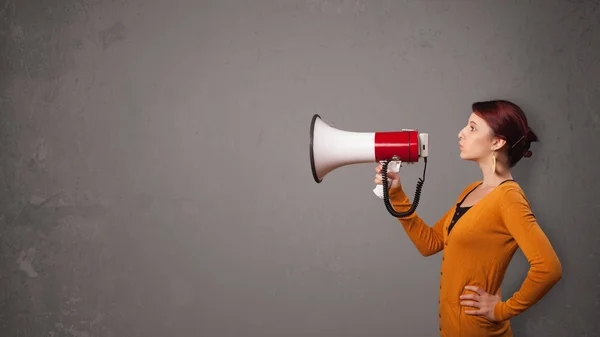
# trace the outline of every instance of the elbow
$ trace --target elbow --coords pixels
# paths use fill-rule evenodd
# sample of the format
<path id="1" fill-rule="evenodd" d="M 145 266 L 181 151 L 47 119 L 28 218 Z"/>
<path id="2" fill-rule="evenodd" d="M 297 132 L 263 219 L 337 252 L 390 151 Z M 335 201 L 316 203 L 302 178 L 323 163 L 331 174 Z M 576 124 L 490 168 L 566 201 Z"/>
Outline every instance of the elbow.
<path id="1" fill-rule="evenodd" d="M 443 249 L 439 248 L 433 248 L 429 247 L 425 249 L 419 249 L 420 254 L 424 257 L 428 257 L 432 256 L 436 254 Z"/>
<path id="2" fill-rule="evenodd" d="M 420 246 L 419 249 L 418 249 L 422 256 L 427 257 L 429 257 L 435 255 L 444 249 L 444 242 L 443 237 L 439 236 L 434 238 L 428 243 L 428 244 Z"/>
<path id="3" fill-rule="evenodd" d="M 431 256 L 435 254 L 433 251 L 429 250 L 420 250 L 420 252 L 423 257 L 427 257 Z"/>
<path id="4" fill-rule="evenodd" d="M 559 282 L 562 278 L 563 273 L 562 266 L 562 265 L 558 259 L 556 259 L 555 263 L 554 263 L 552 268 L 551 277 L 553 284 L 555 284 Z"/>
<path id="5" fill-rule="evenodd" d="M 563 271 L 562 270 L 562 266 L 559 260 L 555 258 L 534 264 L 530 267 L 530 275 L 527 277 L 532 277 L 533 281 L 541 286 L 546 291 L 555 286 L 562 278 Z"/>
<path id="6" fill-rule="evenodd" d="M 555 258 L 551 263 L 549 263 L 547 267 L 546 267 L 548 283 L 552 285 L 552 286 L 559 282 L 562 278 L 563 271 L 562 269 L 562 265 L 558 259 L 559 258 Z"/>

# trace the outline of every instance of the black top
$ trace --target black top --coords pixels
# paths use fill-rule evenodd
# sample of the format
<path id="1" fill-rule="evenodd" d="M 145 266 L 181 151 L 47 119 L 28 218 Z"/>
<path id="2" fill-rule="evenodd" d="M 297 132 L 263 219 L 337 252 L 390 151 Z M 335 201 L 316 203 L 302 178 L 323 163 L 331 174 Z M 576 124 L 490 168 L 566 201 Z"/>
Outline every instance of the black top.
<path id="1" fill-rule="evenodd" d="M 448 231 L 448 235 L 452 229 L 461 216 L 465 214 L 472 206 L 461 206 L 461 205 L 469 194 L 477 188 L 477 187 L 482 184 L 479 184 L 465 195 L 460 202 L 457 203 L 455 209 L 455 214 L 454 212 L 453 218 L 450 225 L 449 226 Z M 501 182 L 499 185 L 509 181 L 515 181 L 511 179 Z"/>
<path id="2" fill-rule="evenodd" d="M 453 218 L 450 225 L 449 224 L 448 232 L 449 234 L 455 224 L 461 216 L 473 206 L 463 207 L 458 205 L 460 204 L 457 204 L 456 207 L 456 211 L 453 216 Z"/>

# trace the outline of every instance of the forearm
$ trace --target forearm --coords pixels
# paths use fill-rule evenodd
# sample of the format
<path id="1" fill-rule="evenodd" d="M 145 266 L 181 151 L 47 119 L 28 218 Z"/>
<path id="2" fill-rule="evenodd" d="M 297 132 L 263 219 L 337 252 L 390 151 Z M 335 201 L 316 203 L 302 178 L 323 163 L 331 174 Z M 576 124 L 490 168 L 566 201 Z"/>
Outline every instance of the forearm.
<path id="1" fill-rule="evenodd" d="M 428 256 L 436 254 L 443 249 L 443 236 L 439 229 L 426 224 L 416 213 L 399 219 L 399 221 L 403 226 L 407 234 L 418 250 L 423 256 Z M 389 191 L 389 195 L 390 201 L 396 211 L 402 212 L 408 210 L 411 206 L 409 199 L 404 192 L 401 187 L 393 187 Z"/>
<path id="2" fill-rule="evenodd" d="M 562 277 L 562 267 L 560 262 L 554 254 L 549 256 L 543 261 L 539 261 L 537 265 L 532 265 L 530 268 L 526 278 L 517 292 L 510 298 L 504 302 L 497 303 L 494 309 L 494 316 L 497 321 L 502 321 L 510 319 L 520 314 L 532 306 L 548 293 L 551 289 Z"/>

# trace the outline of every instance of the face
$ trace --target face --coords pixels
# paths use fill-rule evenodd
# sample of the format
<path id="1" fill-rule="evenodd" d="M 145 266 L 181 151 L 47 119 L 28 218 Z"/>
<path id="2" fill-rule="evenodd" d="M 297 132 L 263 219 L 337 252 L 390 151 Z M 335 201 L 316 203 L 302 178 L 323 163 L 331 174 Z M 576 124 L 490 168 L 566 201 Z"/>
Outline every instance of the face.
<path id="1" fill-rule="evenodd" d="M 475 161 L 477 162 L 488 159 L 492 153 L 492 149 L 499 148 L 500 144 L 494 139 L 492 130 L 484 120 L 473 112 L 469 118 L 467 124 L 458 134 L 460 150 L 460 155 L 462 159 Z"/>

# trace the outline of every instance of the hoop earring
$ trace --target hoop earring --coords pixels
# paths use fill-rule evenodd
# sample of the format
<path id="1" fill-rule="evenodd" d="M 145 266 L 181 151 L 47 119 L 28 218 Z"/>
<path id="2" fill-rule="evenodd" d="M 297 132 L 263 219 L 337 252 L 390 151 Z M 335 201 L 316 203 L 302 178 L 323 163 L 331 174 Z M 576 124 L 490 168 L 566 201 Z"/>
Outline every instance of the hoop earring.
<path id="1" fill-rule="evenodd" d="M 495 150 L 492 154 L 492 173 L 496 173 L 496 159 Z"/>

